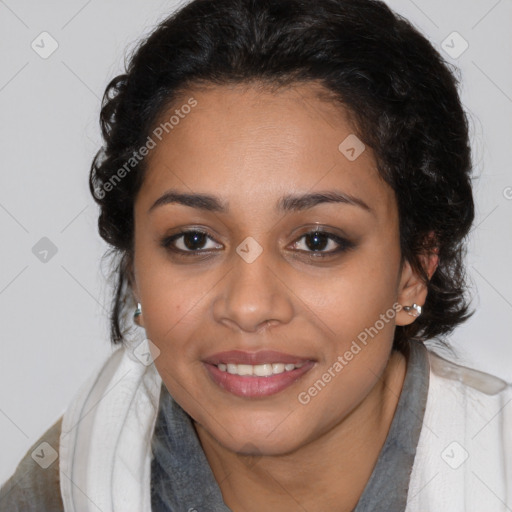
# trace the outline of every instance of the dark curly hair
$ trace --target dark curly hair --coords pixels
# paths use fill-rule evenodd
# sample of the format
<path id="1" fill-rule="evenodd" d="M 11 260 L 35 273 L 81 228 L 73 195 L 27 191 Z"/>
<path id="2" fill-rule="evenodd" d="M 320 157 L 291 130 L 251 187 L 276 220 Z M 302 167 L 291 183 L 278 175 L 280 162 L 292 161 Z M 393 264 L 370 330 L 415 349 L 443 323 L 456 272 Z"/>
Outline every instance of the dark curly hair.
<path id="1" fill-rule="evenodd" d="M 100 236 L 112 247 L 109 253 L 115 259 L 112 269 L 116 283 L 111 312 L 111 339 L 114 344 L 124 340 L 127 314 L 134 305 L 131 289 L 134 234 L 133 204 L 144 177 L 145 159 L 135 162 L 130 172 L 119 173 L 143 145 L 160 117 L 193 86 L 255 83 L 276 87 L 314 81 L 321 84 L 334 105 L 342 105 L 351 116 L 357 136 L 374 151 L 380 174 L 395 192 L 399 213 L 401 254 L 428 284 L 428 294 L 422 315 L 411 325 L 395 328 L 394 348 L 401 348 L 408 339 L 428 340 L 445 335 L 470 315 L 466 293 L 464 264 L 465 241 L 474 217 L 474 206 L 471 186 L 471 158 L 467 118 L 458 96 L 456 75 L 424 36 L 407 21 L 376 0 L 193 0 L 164 20 L 132 52 L 124 74 L 117 76 L 108 84 L 103 99 L 100 120 L 104 143 L 92 162 L 89 180 L 90 191 L 101 210 L 98 223 Z M 420 261 L 420 254 L 438 249 L 439 266 L 429 281 Z"/>

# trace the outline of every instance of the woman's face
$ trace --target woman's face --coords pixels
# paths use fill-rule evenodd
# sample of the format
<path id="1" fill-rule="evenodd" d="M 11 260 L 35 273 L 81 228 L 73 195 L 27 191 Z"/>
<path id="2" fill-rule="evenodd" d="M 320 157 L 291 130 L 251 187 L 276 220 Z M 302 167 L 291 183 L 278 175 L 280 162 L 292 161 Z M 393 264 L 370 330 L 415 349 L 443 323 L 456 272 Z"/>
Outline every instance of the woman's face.
<path id="1" fill-rule="evenodd" d="M 172 397 L 210 434 L 229 450 L 242 451 L 253 445 L 266 455 L 289 452 L 322 435 L 345 418 L 368 395 L 385 368 L 391 349 L 395 323 L 409 323 L 404 311 L 395 316 L 394 303 L 412 304 L 409 265 L 401 269 L 397 205 L 392 189 L 379 177 L 371 148 L 362 148 L 341 108 L 315 98 L 315 86 L 304 84 L 275 93 L 242 86 L 218 86 L 192 92 L 177 106 L 179 121 L 153 133 L 147 172 L 135 204 L 134 294 L 143 307 L 141 321 L 150 340 L 160 351 L 154 362 Z M 198 103 L 190 109 L 179 105 L 193 104 L 192 96 Z"/>

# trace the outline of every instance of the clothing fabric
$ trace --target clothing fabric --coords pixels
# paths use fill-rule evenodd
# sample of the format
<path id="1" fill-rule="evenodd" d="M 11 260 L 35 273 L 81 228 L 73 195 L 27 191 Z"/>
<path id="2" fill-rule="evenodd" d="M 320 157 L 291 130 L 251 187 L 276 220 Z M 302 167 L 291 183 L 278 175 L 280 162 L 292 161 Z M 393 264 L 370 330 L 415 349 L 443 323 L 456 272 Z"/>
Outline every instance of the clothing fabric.
<path id="1" fill-rule="evenodd" d="M 464 367 L 431 355 L 431 378 L 424 419 L 410 481 L 406 512 L 431 511 L 504 512 L 512 510 L 512 385 L 494 376 Z"/>
<path id="2" fill-rule="evenodd" d="M 186 512 L 192 510 L 199 512 L 232 512 L 224 503 L 221 492 L 208 463 L 190 418 L 172 398 L 164 385 L 161 392 L 159 413 L 152 442 L 153 451 L 152 472 L 152 512 Z M 375 467 L 354 512 L 373 512 L 380 510 L 405 512 L 410 475 L 419 438 L 427 399 L 429 379 L 429 365 L 427 351 L 423 343 L 413 342 L 408 345 L 406 374 L 392 423 Z"/>
<path id="3" fill-rule="evenodd" d="M 46 470 L 34 469 L 35 463 L 28 452 L 13 476 L 0 490 L 0 510 L 59 511 L 50 504 L 58 494 L 52 475 L 57 474 L 64 511 L 88 512 L 94 511 L 151 512 L 151 442 L 158 413 L 162 382 L 153 365 L 146 365 L 134 355 L 132 346 L 118 349 L 79 392 L 64 416 L 58 445 L 59 459 Z M 429 370 L 429 385 L 424 415 L 408 488 L 406 512 L 430 511 L 443 512 L 503 512 L 512 509 L 512 386 L 500 379 L 450 362 L 428 351 Z M 377 510 L 393 510 L 377 506 Z M 45 439 L 41 438 L 32 449 Z"/>
<path id="4" fill-rule="evenodd" d="M 93 375 L 64 415 L 60 443 L 60 485 L 65 512 L 84 512 L 100 510 L 104 512 L 150 512 L 150 477 L 151 439 L 157 414 L 162 381 L 154 365 L 149 363 L 150 350 L 146 340 L 136 347 L 127 345 L 114 352 L 97 375 Z"/>
<path id="5" fill-rule="evenodd" d="M 41 454 L 41 443 L 47 443 L 54 450 L 58 452 L 62 418 L 60 418 L 33 444 L 18 465 L 15 472 L 0 488 L 0 512 L 65 512 L 59 486 L 59 467 L 58 458 L 45 468 L 41 467 L 31 455 L 36 454 Z"/>

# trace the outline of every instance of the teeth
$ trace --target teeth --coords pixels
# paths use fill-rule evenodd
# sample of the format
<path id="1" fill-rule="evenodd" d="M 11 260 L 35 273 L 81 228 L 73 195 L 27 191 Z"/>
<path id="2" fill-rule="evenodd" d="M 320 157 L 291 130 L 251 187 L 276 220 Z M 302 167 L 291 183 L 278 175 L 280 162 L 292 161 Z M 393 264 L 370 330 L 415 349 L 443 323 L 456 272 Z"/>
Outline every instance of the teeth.
<path id="1" fill-rule="evenodd" d="M 240 365 L 236 365 L 238 375 L 243 375 L 241 376 L 248 375 L 253 375 L 253 367 L 250 365 L 242 364 L 238 364 Z"/>
<path id="2" fill-rule="evenodd" d="M 278 374 L 284 372 L 285 368 L 285 365 L 281 363 L 273 363 L 272 366 L 272 370 L 274 374 Z"/>
<path id="3" fill-rule="evenodd" d="M 285 371 L 291 371 L 304 365 L 304 363 L 293 364 L 291 363 L 287 364 L 279 363 L 266 363 L 257 365 L 241 364 L 235 364 L 229 363 L 227 364 L 219 363 L 217 368 L 221 371 L 242 376 L 252 376 L 265 377 L 282 373 Z"/>
<path id="4" fill-rule="evenodd" d="M 265 377 L 273 374 L 273 369 L 272 364 L 262 364 L 260 365 L 255 365 L 253 368 L 253 375 L 261 377 Z"/>

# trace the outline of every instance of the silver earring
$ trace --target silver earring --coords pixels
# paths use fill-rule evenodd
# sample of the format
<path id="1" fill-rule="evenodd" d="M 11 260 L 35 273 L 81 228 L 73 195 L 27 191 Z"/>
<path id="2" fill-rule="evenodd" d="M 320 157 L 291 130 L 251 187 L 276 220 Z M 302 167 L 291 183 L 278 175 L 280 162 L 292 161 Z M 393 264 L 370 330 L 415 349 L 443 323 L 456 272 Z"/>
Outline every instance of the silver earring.
<path id="1" fill-rule="evenodd" d="M 420 316 L 422 312 L 422 308 L 421 306 L 416 304 L 417 303 L 413 303 L 412 306 L 404 306 L 403 309 L 410 315 L 414 317 L 418 317 Z"/>
<path id="2" fill-rule="evenodd" d="M 139 303 L 137 303 L 137 307 L 135 311 L 133 317 L 135 322 L 138 318 L 142 313 L 141 304 Z"/>

